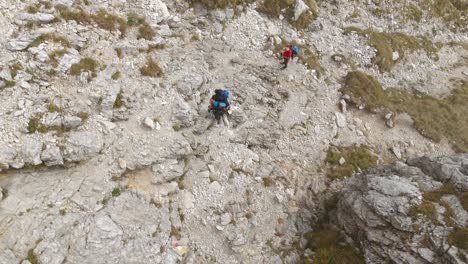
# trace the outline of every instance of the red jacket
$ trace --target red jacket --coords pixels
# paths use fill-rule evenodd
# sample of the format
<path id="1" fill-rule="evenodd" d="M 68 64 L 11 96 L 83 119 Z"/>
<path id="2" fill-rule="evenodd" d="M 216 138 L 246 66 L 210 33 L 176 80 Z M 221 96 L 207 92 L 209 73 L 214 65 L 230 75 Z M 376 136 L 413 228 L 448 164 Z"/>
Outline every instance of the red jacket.
<path id="1" fill-rule="evenodd" d="M 288 59 L 290 59 L 292 56 L 292 50 L 289 48 L 287 49 L 283 52 L 283 58 Z"/>

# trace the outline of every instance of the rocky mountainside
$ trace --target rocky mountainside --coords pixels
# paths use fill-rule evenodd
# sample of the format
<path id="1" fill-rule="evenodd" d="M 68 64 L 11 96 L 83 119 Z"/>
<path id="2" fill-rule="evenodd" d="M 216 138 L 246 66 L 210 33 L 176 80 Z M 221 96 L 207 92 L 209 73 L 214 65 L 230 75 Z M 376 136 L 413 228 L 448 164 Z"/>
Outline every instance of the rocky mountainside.
<path id="1" fill-rule="evenodd" d="M 468 151 L 468 84 L 466 2 L 457 0 L 366 1 L 260 0 L 190 0 L 74 0 L 0 0 L 0 167 L 0 263 L 280 263 L 339 263 L 343 258 L 358 263 L 428 263 L 461 263 L 466 260 L 466 226 L 466 155 L 433 161 L 434 157 Z M 232 111 L 228 125 L 217 124 L 206 108 L 215 89 L 230 89 Z M 279 55 L 286 43 L 300 47 L 300 55 L 282 71 Z M 352 176 L 380 164 L 397 162 L 356 177 Z M 328 206 L 338 197 L 337 208 Z M 422 198 L 438 190 L 443 193 Z"/>

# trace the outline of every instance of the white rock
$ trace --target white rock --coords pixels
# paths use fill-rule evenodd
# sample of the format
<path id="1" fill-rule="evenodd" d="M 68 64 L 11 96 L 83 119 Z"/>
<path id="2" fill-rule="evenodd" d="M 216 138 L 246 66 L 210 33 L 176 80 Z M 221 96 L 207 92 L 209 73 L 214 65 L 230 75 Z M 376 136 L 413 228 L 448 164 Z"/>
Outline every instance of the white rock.
<path id="1" fill-rule="evenodd" d="M 339 162 L 340 165 L 342 165 L 346 163 L 346 160 L 342 157 L 340 157 Z"/>
<path id="2" fill-rule="evenodd" d="M 298 20 L 301 15 L 305 12 L 306 12 L 310 9 L 308 5 L 303 2 L 305 1 L 301 0 L 296 0 L 294 11 L 294 15 L 293 20 L 296 21 Z"/>
<path id="3" fill-rule="evenodd" d="M 24 143 L 22 147 L 22 155 L 25 163 L 28 164 L 34 165 L 38 165 L 42 163 L 41 156 L 42 149 L 43 147 L 43 143 L 35 139 L 31 138 L 27 138 Z"/>
<path id="4" fill-rule="evenodd" d="M 399 55 L 398 51 L 394 51 L 392 54 L 392 60 L 395 61 L 399 59 Z"/>
<path id="5" fill-rule="evenodd" d="M 229 224 L 232 220 L 232 215 L 229 213 L 225 213 L 221 215 L 220 220 L 221 225 L 223 225 L 224 226 Z"/>
<path id="6" fill-rule="evenodd" d="M 52 146 L 43 151 L 41 155 L 41 159 L 45 164 L 47 166 L 57 166 L 62 165 L 64 164 L 63 160 L 59 147 L 55 146 Z"/>
<path id="7" fill-rule="evenodd" d="M 335 112 L 336 119 L 336 123 L 338 127 L 342 128 L 345 127 L 347 123 L 346 124 L 346 119 L 345 115 L 341 114 L 343 113 Z"/>
<path id="8" fill-rule="evenodd" d="M 145 119 L 144 117 L 143 123 L 145 126 L 151 129 L 155 129 L 155 124 L 152 118 L 146 117 Z"/>
<path id="9" fill-rule="evenodd" d="M 399 147 L 397 146 L 393 146 L 392 149 L 391 149 L 395 156 L 399 159 L 403 158 L 402 157 L 401 151 Z"/>

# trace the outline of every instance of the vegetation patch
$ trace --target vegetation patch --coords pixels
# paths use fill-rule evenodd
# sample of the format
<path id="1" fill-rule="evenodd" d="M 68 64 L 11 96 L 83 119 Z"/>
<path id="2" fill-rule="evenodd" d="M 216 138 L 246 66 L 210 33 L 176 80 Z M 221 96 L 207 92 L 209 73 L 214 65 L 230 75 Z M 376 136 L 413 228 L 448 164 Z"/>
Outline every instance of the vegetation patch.
<path id="1" fill-rule="evenodd" d="M 245 6 L 254 2 L 256 1 L 254 0 L 191 0 L 189 1 L 193 4 L 201 4 L 207 8 L 210 9 L 224 9 L 228 7 L 235 8 L 238 6 Z"/>
<path id="2" fill-rule="evenodd" d="M 448 237 L 448 242 L 452 245 L 464 250 L 468 250 L 468 228 L 465 227 L 465 228 L 456 229 L 450 233 L 450 234 Z"/>
<path id="3" fill-rule="evenodd" d="M 30 262 L 32 264 L 39 264 L 39 262 L 37 257 L 35 253 L 34 252 L 34 248 L 33 248 L 29 250 L 28 253 L 26 260 Z"/>
<path id="4" fill-rule="evenodd" d="M 149 58 L 146 64 L 146 65 L 141 68 L 140 69 L 141 74 L 144 76 L 155 77 L 159 77 L 163 75 L 163 72 L 158 63 L 151 58 Z"/>
<path id="5" fill-rule="evenodd" d="M 113 31 L 119 30 L 121 34 L 121 38 L 125 36 L 127 29 L 127 22 L 122 18 L 116 15 L 109 13 L 105 10 L 101 9 L 95 14 L 88 14 L 85 10 L 80 7 L 75 11 L 66 7 L 58 7 L 60 17 L 68 21 L 73 20 L 80 24 L 89 25 L 93 23 L 97 24 L 101 28 L 112 32 Z"/>
<path id="6" fill-rule="evenodd" d="M 342 178 L 348 176 L 352 176 L 356 172 L 360 170 L 366 170 L 377 165 L 377 157 L 374 155 L 369 147 L 364 145 L 354 146 L 341 147 L 335 146 L 331 146 L 328 151 L 325 161 L 332 166 L 331 167 L 327 175 L 329 177 L 332 179 L 337 179 Z M 340 164 L 340 160 L 342 158 L 346 161 L 342 164 Z"/>
<path id="7" fill-rule="evenodd" d="M 448 25 L 450 30 L 456 32 L 466 32 L 468 23 L 466 14 L 468 13 L 468 5 L 466 1 L 460 0 L 435 0 L 433 1 L 423 1 L 422 5 L 428 12 L 430 17 L 437 17 L 441 19 Z"/>
<path id="8" fill-rule="evenodd" d="M 114 80 L 118 80 L 121 76 L 121 72 L 119 71 L 117 71 L 110 77 Z"/>
<path id="9" fill-rule="evenodd" d="M 414 219 L 416 219 L 421 215 L 425 216 L 427 219 L 434 223 L 438 223 L 437 218 L 437 211 L 436 207 L 432 202 L 425 200 L 424 199 L 420 205 L 413 206 L 410 210 L 408 214 Z"/>
<path id="10" fill-rule="evenodd" d="M 81 74 L 83 72 L 91 72 L 91 74 L 92 78 L 97 76 L 96 72 L 98 67 L 98 64 L 94 59 L 90 58 L 82 58 L 79 63 L 73 64 L 70 69 L 70 74 L 73 75 L 77 76 Z"/>
<path id="11" fill-rule="evenodd" d="M 41 35 L 32 42 L 29 46 L 30 47 L 36 47 L 40 45 L 42 43 L 46 41 L 51 41 L 57 43 L 59 43 L 64 47 L 70 48 L 72 46 L 70 42 L 64 37 L 57 34 L 51 33 L 47 33 Z"/>
<path id="12" fill-rule="evenodd" d="M 284 15 L 290 24 L 297 29 L 304 29 L 308 27 L 312 21 L 314 21 L 317 17 L 318 12 L 314 1 L 310 0 L 306 0 L 304 1 L 310 9 L 305 12 L 295 21 L 294 18 L 295 0 L 264 0 L 263 3 L 258 6 L 257 10 L 262 13 L 276 18 L 281 15 Z M 283 14 L 283 9 L 285 11 Z"/>
<path id="13" fill-rule="evenodd" d="M 353 27 L 349 27 L 344 29 L 345 34 L 351 32 L 355 32 L 362 36 L 367 36 L 371 45 L 377 50 L 377 54 L 372 60 L 373 63 L 377 65 L 382 73 L 391 71 L 395 64 L 402 60 L 406 56 L 415 51 L 422 49 L 429 55 L 438 60 L 437 52 L 441 46 L 435 44 L 427 38 L 419 36 L 411 36 L 396 32 L 377 32 L 369 29 L 365 30 Z M 398 53 L 398 57 L 394 61 L 393 55 L 394 51 Z"/>
<path id="14" fill-rule="evenodd" d="M 120 92 L 118 93 L 115 101 L 113 107 L 115 109 L 121 108 L 125 105 L 124 96 L 123 98 L 123 93 L 122 91 L 118 91 Z"/>
<path id="15" fill-rule="evenodd" d="M 468 192 L 463 192 L 456 190 L 452 183 L 445 183 L 442 187 L 436 190 L 429 192 L 425 192 L 423 195 L 424 199 L 425 199 L 432 202 L 440 202 L 442 196 L 447 195 L 455 195 L 460 201 L 464 209 L 464 210 L 468 211 Z"/>
<path id="16" fill-rule="evenodd" d="M 11 77 L 14 78 L 16 77 L 19 71 L 24 69 L 22 65 L 20 64 L 22 63 L 17 62 L 9 66 L 11 74 Z"/>
<path id="17" fill-rule="evenodd" d="M 331 227 L 322 227 L 304 235 L 308 242 L 307 247 L 308 248 L 312 249 L 315 253 L 311 262 L 307 260 L 302 260 L 298 263 L 330 264 L 333 263 L 361 264 L 365 263 L 362 254 L 356 249 L 347 243 L 343 243 L 345 240 L 344 236 L 336 229 Z"/>
<path id="18" fill-rule="evenodd" d="M 111 195 L 112 193 L 112 197 L 117 197 L 121 195 L 121 189 L 117 187 L 113 189 Z"/>
<path id="19" fill-rule="evenodd" d="M 49 54 L 49 64 L 50 64 L 55 67 L 57 67 L 59 63 L 59 58 L 60 58 L 68 52 L 64 49 L 58 49 L 53 51 Z"/>
<path id="20" fill-rule="evenodd" d="M 445 136 L 457 152 L 468 152 L 468 120 L 465 113 L 468 113 L 468 81 L 463 80 L 461 87 L 453 91 L 452 95 L 440 99 L 425 95 L 423 96 L 416 96 L 407 92 L 394 89 L 383 90 L 382 86 L 371 76 L 359 71 L 354 71 L 347 74 L 344 85 L 340 91 L 350 96 L 351 102 L 356 105 L 364 105 L 368 110 L 373 111 L 379 108 L 384 108 L 396 113 L 408 113 L 414 121 L 415 128 L 424 136 L 438 142 Z"/>
<path id="21" fill-rule="evenodd" d="M 181 228 L 179 227 L 171 226 L 171 232 L 170 234 L 171 236 L 176 238 L 176 239 L 180 240 L 182 236 L 181 233 Z"/>
<path id="22" fill-rule="evenodd" d="M 156 32 L 154 30 L 146 20 L 144 17 L 134 13 L 131 13 L 127 15 L 127 25 L 132 26 L 139 26 L 137 39 L 141 39 L 151 40 L 156 36 Z"/>

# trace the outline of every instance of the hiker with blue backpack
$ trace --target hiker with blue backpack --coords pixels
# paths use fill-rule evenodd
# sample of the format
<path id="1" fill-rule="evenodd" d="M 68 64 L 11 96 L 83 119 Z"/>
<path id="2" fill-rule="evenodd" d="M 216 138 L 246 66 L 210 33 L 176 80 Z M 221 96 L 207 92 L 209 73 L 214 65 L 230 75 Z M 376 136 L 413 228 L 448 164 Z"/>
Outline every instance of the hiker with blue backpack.
<path id="1" fill-rule="evenodd" d="M 292 53 L 291 62 L 293 61 L 295 57 L 298 57 L 299 53 L 299 47 L 295 46 L 293 46 L 292 49 Z"/>
<path id="2" fill-rule="evenodd" d="M 229 96 L 229 91 L 227 90 L 216 89 L 214 94 L 210 100 L 210 103 L 208 107 L 208 112 L 212 111 L 218 124 L 220 123 L 220 119 L 223 118 L 224 123 L 229 127 L 229 123 L 225 114 L 229 112 L 230 108 L 230 105 L 228 100 Z"/>

